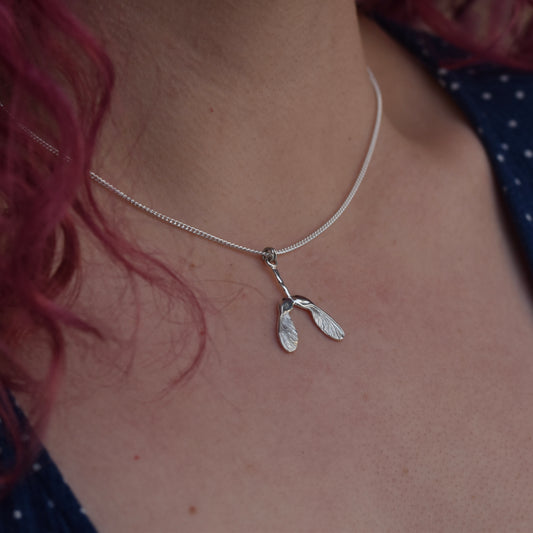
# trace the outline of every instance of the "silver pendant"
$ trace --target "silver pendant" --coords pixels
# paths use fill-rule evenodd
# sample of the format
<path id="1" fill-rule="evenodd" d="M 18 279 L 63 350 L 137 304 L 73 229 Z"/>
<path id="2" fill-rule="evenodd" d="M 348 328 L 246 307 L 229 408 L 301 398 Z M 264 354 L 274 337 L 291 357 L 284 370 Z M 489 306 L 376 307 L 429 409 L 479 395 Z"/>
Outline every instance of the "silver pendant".
<path id="1" fill-rule="evenodd" d="M 311 313 L 313 319 L 318 328 L 326 335 L 335 340 L 340 341 L 344 338 L 344 332 L 340 325 L 329 315 L 307 298 L 302 296 L 292 296 L 283 281 L 277 268 L 277 255 L 275 249 L 271 248 L 264 248 L 262 256 L 265 262 L 271 269 L 286 296 L 281 302 L 279 306 L 278 328 L 278 337 L 283 348 L 288 352 L 292 352 L 296 350 L 298 343 L 298 334 L 291 317 L 290 312 L 296 307 L 306 310 Z"/>

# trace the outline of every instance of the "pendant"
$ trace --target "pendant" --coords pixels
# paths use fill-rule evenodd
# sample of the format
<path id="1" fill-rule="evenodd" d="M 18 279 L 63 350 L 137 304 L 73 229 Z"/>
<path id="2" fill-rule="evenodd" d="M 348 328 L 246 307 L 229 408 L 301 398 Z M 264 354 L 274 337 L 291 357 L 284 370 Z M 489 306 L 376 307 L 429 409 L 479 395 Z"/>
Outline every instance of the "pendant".
<path id="1" fill-rule="evenodd" d="M 278 282 L 286 296 L 281 302 L 279 306 L 279 313 L 277 326 L 279 339 L 282 346 L 287 352 L 294 352 L 298 344 L 298 334 L 291 317 L 290 312 L 296 307 L 307 310 L 311 315 L 318 328 L 326 335 L 335 340 L 340 341 L 344 338 L 344 332 L 340 325 L 329 315 L 307 298 L 302 296 L 292 296 L 283 281 L 279 273 L 277 266 L 277 257 L 276 250 L 272 248 L 265 248 L 262 255 L 263 259 L 273 272 Z"/>

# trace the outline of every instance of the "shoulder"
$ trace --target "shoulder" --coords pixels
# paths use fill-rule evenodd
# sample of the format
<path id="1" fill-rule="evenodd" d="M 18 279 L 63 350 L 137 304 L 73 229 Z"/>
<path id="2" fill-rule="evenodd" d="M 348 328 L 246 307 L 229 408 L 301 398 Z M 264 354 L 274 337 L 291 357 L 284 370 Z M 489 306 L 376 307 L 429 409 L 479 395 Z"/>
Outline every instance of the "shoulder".
<path id="1" fill-rule="evenodd" d="M 494 183 L 501 197 L 504 210 L 518 239 L 520 250 L 524 253 L 530 273 L 533 277 L 533 72 L 522 71 L 495 64 L 484 64 L 470 65 L 467 53 L 452 46 L 441 39 L 427 32 L 404 27 L 384 20 L 377 20 L 381 27 L 412 56 L 423 66 L 426 71 L 449 95 L 481 142 L 492 167 Z M 411 99 L 408 112 L 414 115 L 422 113 L 420 106 Z M 426 133 L 430 136 L 438 137 L 439 133 L 432 122 Z M 451 110 L 442 108 L 446 113 Z"/>

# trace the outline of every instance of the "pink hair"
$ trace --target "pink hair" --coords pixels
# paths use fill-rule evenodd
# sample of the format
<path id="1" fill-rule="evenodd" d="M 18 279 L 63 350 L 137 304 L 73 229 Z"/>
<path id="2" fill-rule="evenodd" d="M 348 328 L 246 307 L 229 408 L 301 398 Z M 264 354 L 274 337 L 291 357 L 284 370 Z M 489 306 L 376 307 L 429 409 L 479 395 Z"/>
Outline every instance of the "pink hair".
<path id="1" fill-rule="evenodd" d="M 531 70 L 533 66 L 533 19 L 532 0 L 416 0 L 358 0 L 358 5 L 367 12 L 373 12 L 409 25 L 422 25 L 451 44 L 470 53 L 470 57 L 462 62 L 454 62 L 455 67 L 485 61 L 508 66 L 512 68 Z"/>
<path id="2" fill-rule="evenodd" d="M 1 487 L 8 487 L 22 474 L 38 447 L 38 436 L 46 424 L 65 366 L 65 330 L 71 328 L 99 336 L 97 329 L 72 312 L 64 302 L 75 297 L 80 264 L 80 247 L 77 226 L 81 224 L 94 235 L 108 254 L 125 268 L 127 273 L 139 276 L 152 283 L 163 284 L 163 279 L 174 281 L 173 292 L 188 303 L 193 319 L 198 326 L 199 342 L 196 356 L 181 378 L 187 377 L 198 364 L 205 342 L 205 328 L 202 310 L 192 291 L 179 277 L 163 265 L 135 248 L 110 228 L 93 197 L 88 176 L 97 135 L 109 105 L 114 76 L 112 65 L 99 43 L 59 0 L 0 0 L 0 55 L 2 82 L 0 93 L 0 237 L 0 413 L 7 436 L 15 450 L 15 460 L 0 478 Z M 46 375 L 38 379 L 26 368 L 19 350 L 26 338 L 47 339 L 39 344 L 42 358 L 49 357 Z M 29 395 L 33 400 L 31 433 L 16 414 L 10 392 Z M 62 157 L 58 157 L 29 136 L 28 129 L 39 134 L 58 150 Z"/>
<path id="3" fill-rule="evenodd" d="M 101 45 L 59 0 L 0 0 L 0 69 L 2 80 L 0 87 L 0 275 L 0 414 L 6 431 L 16 450 L 15 461 L 0 477 L 2 486 L 8 486 L 22 474 L 37 447 L 38 437 L 30 438 L 28 446 L 23 438 L 24 428 L 15 412 L 9 391 L 33 396 L 32 426 L 37 437 L 46 424 L 65 366 L 65 331 L 71 327 L 93 335 L 100 335 L 99 331 L 70 310 L 65 296 L 75 297 L 80 264 L 80 246 L 77 227 L 81 224 L 94 235 L 105 251 L 131 274 L 157 284 L 164 278 L 174 280 L 172 291 L 189 306 L 198 329 L 199 341 L 196 356 L 182 378 L 192 373 L 199 363 L 205 344 L 205 323 L 201 307 L 191 290 L 176 274 L 131 245 L 108 225 L 92 195 L 88 176 L 97 135 L 109 105 L 113 82 L 113 68 Z M 362 7 L 406 21 L 420 20 L 451 42 L 470 50 L 479 58 L 505 62 L 511 66 L 530 68 L 533 37 L 530 22 L 523 24 L 521 16 L 529 1 L 493 2 L 492 14 L 485 18 L 484 30 L 474 39 L 470 30 L 479 18 L 474 11 L 481 1 L 466 1 L 445 16 L 446 7 L 458 2 L 366 0 L 359 3 Z M 41 356 L 49 358 L 46 375 L 39 379 L 33 376 L 20 355 L 22 343 L 30 337 L 44 334 L 48 347 Z M 30 138 L 20 125 L 37 133 L 55 146 L 64 157 L 57 157 Z M 147 265 L 156 265 L 161 276 L 153 274 Z"/>

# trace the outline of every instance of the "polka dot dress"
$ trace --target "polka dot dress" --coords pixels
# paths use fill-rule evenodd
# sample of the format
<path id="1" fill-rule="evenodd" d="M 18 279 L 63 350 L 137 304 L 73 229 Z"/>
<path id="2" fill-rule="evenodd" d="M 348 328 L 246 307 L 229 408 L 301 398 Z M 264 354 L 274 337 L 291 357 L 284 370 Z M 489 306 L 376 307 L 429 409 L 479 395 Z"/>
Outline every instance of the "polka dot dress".
<path id="1" fill-rule="evenodd" d="M 85 511 L 71 491 L 47 453 L 43 451 L 37 461 L 33 464 L 30 472 L 0 504 L 0 533 L 95 533 L 96 530 L 86 515 Z"/>
<path id="2" fill-rule="evenodd" d="M 443 87 L 446 88 L 465 113 L 485 147 L 494 169 L 495 178 L 519 245 L 533 274 L 533 74 L 522 73 L 488 65 L 449 70 L 439 65 L 439 58 L 459 58 L 462 54 L 437 38 L 383 21 L 377 20 L 387 31 L 422 61 Z M 96 532 L 83 508 L 65 482 L 47 452 L 43 450 L 29 473 L 0 504 L 0 533 L 92 533 Z M 0 423 L 0 455 L 7 453 L 9 448 L 2 437 Z"/>
<path id="3" fill-rule="evenodd" d="M 47 451 L 43 449 L 29 470 L 27 474 L 0 502 L 0 533 L 96 533 L 96 530 L 88 518 L 84 510 L 64 480 L 57 467 L 50 457 Z M 3 425 L 0 420 L 0 461 L 5 464 L 12 463 L 14 455 L 13 448 L 6 438 Z M 27 424 L 25 417 L 17 408 L 22 428 Z"/>

